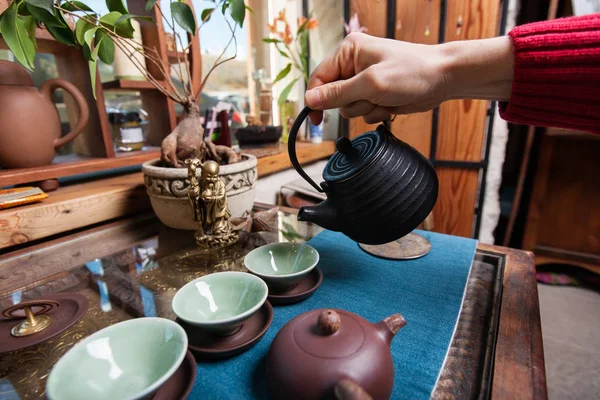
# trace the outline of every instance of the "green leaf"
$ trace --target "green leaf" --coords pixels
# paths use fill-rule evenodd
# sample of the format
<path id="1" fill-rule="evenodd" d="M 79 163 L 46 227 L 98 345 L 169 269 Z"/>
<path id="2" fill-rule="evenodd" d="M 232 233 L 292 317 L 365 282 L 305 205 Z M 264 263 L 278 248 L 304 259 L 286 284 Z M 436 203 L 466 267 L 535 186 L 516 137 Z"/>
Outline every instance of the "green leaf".
<path id="1" fill-rule="evenodd" d="M 237 22 L 240 27 L 243 27 L 243 25 L 245 17 L 245 12 L 246 8 L 244 2 L 244 0 L 231 0 L 230 9 L 231 15 L 234 21 Z"/>
<path id="2" fill-rule="evenodd" d="M 146 20 L 151 22 L 155 22 L 153 17 L 147 16 L 138 16 L 129 14 L 125 14 L 120 17 L 119 18 L 115 23 L 116 26 L 122 26 L 122 24 L 127 23 L 125 22 L 129 23 L 131 19 L 137 19 Z"/>
<path id="3" fill-rule="evenodd" d="M 106 64 L 112 64 L 114 61 L 115 49 L 115 45 L 111 38 L 107 36 L 101 31 L 97 31 L 96 38 L 96 42 L 98 43 L 97 48 L 99 49 L 98 53 L 98 57 Z"/>
<path id="4" fill-rule="evenodd" d="M 26 31 L 27 31 L 29 37 L 33 44 L 34 48 L 37 48 L 36 33 L 36 24 L 35 20 L 33 16 L 29 15 L 30 16 L 22 16 L 21 18 L 24 22 Z"/>
<path id="5" fill-rule="evenodd" d="M 29 5 L 34 6 L 38 8 L 43 9 L 52 15 L 54 15 L 55 11 L 52 0 L 25 0 L 25 2 Z"/>
<path id="6" fill-rule="evenodd" d="M 18 6 L 18 12 L 17 10 L 18 15 L 24 16 L 25 15 L 31 15 L 31 14 L 27 8 L 27 4 L 25 2 L 21 2 Z M 1 14 L 0 17 L 1 19 Z"/>
<path id="7" fill-rule="evenodd" d="M 171 12 L 174 18 L 178 25 L 191 35 L 195 35 L 196 31 L 196 24 L 194 16 L 192 11 L 188 4 L 179 2 L 171 3 Z"/>
<path id="8" fill-rule="evenodd" d="M 95 41 L 95 45 L 94 48 L 91 52 L 91 53 L 90 57 L 92 61 L 97 62 L 98 58 L 98 54 L 100 50 L 102 42 L 103 42 L 103 38 L 99 38 L 101 39 L 99 41 Z"/>
<path id="9" fill-rule="evenodd" d="M 287 76 L 291 70 L 292 66 L 291 62 L 290 64 L 289 62 L 286 67 L 278 73 L 278 74 L 273 82 L 273 84 L 274 84 Z"/>
<path id="10" fill-rule="evenodd" d="M 91 29 L 96 28 L 96 26 L 80 18 L 77 22 L 76 25 L 75 34 L 77 42 L 81 45 L 85 44 L 85 40 L 84 36 L 87 31 Z"/>
<path id="11" fill-rule="evenodd" d="M 122 0 L 106 0 L 106 4 L 110 12 L 114 11 L 123 14 L 128 14 L 129 12 L 125 6 Z"/>
<path id="12" fill-rule="evenodd" d="M 61 43 L 71 46 L 77 46 L 76 39 L 74 33 L 67 23 L 61 11 L 57 10 L 56 16 L 63 26 L 46 26 L 47 29 L 56 40 Z"/>
<path id="13" fill-rule="evenodd" d="M 66 10 L 74 12 L 79 11 L 83 11 L 95 13 L 94 10 L 85 4 L 79 1 L 73 1 L 69 0 L 60 7 L 64 8 Z"/>
<path id="14" fill-rule="evenodd" d="M 279 45 L 280 44 L 276 43 L 275 46 L 279 53 L 284 57 L 289 59 L 290 58 L 288 54 L 280 48 L 279 49 Z"/>
<path id="15" fill-rule="evenodd" d="M 202 11 L 201 18 L 203 22 L 206 22 L 211 19 L 210 18 L 215 10 L 215 8 L 207 8 Z"/>
<path id="16" fill-rule="evenodd" d="M 254 14 L 254 12 L 250 7 L 246 5 L 245 7 L 250 13 Z"/>
<path id="17" fill-rule="evenodd" d="M 95 100 L 96 98 L 96 83 L 97 61 L 88 61 L 88 62 L 90 73 L 91 82 L 92 90 Z"/>
<path id="18" fill-rule="evenodd" d="M 85 43 L 82 45 L 84 58 L 88 61 L 92 61 L 92 57 L 90 47 Z"/>
<path id="19" fill-rule="evenodd" d="M 157 2 L 157 0 L 148 0 L 146 4 L 146 11 L 149 12 L 154 6 Z"/>
<path id="20" fill-rule="evenodd" d="M 2 31 L 3 37 L 9 48 L 18 61 L 28 69 L 33 70 L 34 66 L 33 62 L 35 55 L 35 49 L 33 43 L 29 37 L 28 37 L 24 22 L 17 14 L 17 5 L 14 1 L 5 11 L 0 22 L 0 30 Z"/>
<path id="21" fill-rule="evenodd" d="M 67 25 L 65 24 L 54 14 L 49 13 L 47 10 L 34 6 L 30 4 L 27 4 L 27 8 L 37 21 L 42 22 L 47 27 L 53 26 L 58 27 L 66 27 Z"/>
<path id="22" fill-rule="evenodd" d="M 128 19 L 125 21 L 117 23 L 123 14 L 117 11 L 113 11 L 105 15 L 100 18 L 100 23 L 104 26 L 111 29 L 118 35 L 125 38 L 133 38 L 134 31 L 133 27 Z"/>
<path id="23" fill-rule="evenodd" d="M 266 43 L 281 43 L 281 40 L 272 38 L 263 38 L 262 41 Z"/>
<path id="24" fill-rule="evenodd" d="M 98 27 L 94 27 L 89 29 L 84 33 L 84 43 L 89 47 L 87 48 L 92 49 L 94 41 L 95 34 L 96 32 L 99 28 Z M 90 54 L 91 54 L 91 50 L 90 49 Z M 91 57 L 88 59 L 92 59 Z"/>
<path id="25" fill-rule="evenodd" d="M 71 46 L 76 46 L 77 44 L 73 31 L 69 28 L 61 27 L 50 26 L 46 26 L 47 29 L 56 40 L 61 43 Z"/>
<path id="26" fill-rule="evenodd" d="M 289 94 L 298 80 L 300 78 L 295 78 L 291 83 L 287 85 L 281 93 L 280 96 L 278 100 L 278 104 L 281 106 L 286 101 Z"/>

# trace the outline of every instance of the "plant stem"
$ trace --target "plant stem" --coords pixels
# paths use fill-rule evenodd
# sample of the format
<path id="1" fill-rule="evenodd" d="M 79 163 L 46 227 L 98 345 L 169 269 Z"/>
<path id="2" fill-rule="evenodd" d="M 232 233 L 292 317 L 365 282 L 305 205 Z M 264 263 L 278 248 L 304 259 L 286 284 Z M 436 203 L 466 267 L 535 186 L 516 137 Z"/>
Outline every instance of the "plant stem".
<path id="1" fill-rule="evenodd" d="M 175 37 L 175 49 L 177 60 L 177 67 L 176 71 L 178 75 L 184 89 L 184 94 L 186 98 L 190 96 L 189 90 L 186 90 L 186 87 L 181 70 L 181 61 L 179 53 L 177 50 L 177 38 L 181 43 L 181 40 L 175 29 L 175 23 L 173 15 L 171 13 L 171 25 L 168 20 L 162 11 L 162 9 L 158 1 L 155 6 L 158 10 L 162 18 L 170 29 L 172 30 Z M 170 69 L 170 64 L 168 64 L 169 68 Z M 170 76 L 170 70 L 169 74 Z"/>

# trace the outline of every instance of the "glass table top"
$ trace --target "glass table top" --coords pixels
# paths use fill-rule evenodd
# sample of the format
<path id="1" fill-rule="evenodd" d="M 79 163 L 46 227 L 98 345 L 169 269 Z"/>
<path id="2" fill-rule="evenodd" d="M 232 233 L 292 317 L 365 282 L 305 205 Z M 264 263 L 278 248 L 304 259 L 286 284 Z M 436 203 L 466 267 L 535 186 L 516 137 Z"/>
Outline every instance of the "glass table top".
<path id="1" fill-rule="evenodd" d="M 68 349 L 83 338 L 116 322 L 139 317 L 161 317 L 176 319 L 171 307 L 171 300 L 178 289 L 191 280 L 212 272 L 237 270 L 244 271 L 243 258 L 249 251 L 266 243 L 288 241 L 307 241 L 323 229 L 315 225 L 298 221 L 293 213 L 278 211 L 268 223 L 271 231 L 252 233 L 242 232 L 237 243 L 226 248 L 208 251 L 198 248 L 195 244 L 193 231 L 178 231 L 165 227 L 153 215 L 136 217 L 79 233 L 25 250 L 19 251 L 0 261 L 0 310 L 17 303 L 57 293 L 74 292 L 84 295 L 89 300 L 89 308 L 81 319 L 63 332 L 37 345 L 0 355 L 0 399 L 35 399 L 44 397 L 46 379 L 52 367 Z M 494 256 L 480 252 L 477 257 L 489 257 Z"/>
<path id="2" fill-rule="evenodd" d="M 253 233 L 242 232 L 237 243 L 226 248 L 208 251 L 198 248 L 195 244 L 193 231 L 178 231 L 165 227 L 154 216 L 142 217 L 76 235 L 0 260 L 0 309 L 5 309 L 17 303 L 57 293 L 74 292 L 84 295 L 89 300 L 89 308 L 81 319 L 62 333 L 40 344 L 0 355 L 0 399 L 30 399 L 43 398 L 45 391 L 45 381 L 52 367 L 69 348 L 86 336 L 117 322 L 136 317 L 161 317 L 176 319 L 171 309 L 171 300 L 178 289 L 191 280 L 209 273 L 221 271 L 246 271 L 242 261 L 248 252 L 263 244 L 279 241 L 307 241 L 322 230 L 318 226 L 297 221 L 295 214 L 278 211 L 268 223 L 272 231 Z"/>

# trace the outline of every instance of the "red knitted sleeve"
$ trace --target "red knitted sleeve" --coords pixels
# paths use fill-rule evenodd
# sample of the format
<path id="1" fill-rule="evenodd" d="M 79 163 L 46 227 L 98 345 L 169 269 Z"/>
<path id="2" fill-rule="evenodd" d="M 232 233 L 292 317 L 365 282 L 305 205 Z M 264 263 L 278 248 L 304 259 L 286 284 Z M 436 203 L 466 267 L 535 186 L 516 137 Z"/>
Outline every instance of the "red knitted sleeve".
<path id="1" fill-rule="evenodd" d="M 513 85 L 509 101 L 499 104 L 501 117 L 510 122 L 538 126 L 568 128 L 600 133 L 600 13 L 585 16 L 543 21 L 516 27 L 508 34 L 513 39 L 515 60 Z"/>

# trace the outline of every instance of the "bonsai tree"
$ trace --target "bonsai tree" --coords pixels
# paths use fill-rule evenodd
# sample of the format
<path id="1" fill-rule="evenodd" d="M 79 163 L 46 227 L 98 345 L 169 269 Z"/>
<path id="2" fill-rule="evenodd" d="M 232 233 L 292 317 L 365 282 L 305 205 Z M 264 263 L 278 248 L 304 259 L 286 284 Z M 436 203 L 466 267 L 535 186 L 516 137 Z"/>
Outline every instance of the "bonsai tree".
<path id="1" fill-rule="evenodd" d="M 129 56 L 136 67 L 157 90 L 184 108 L 185 116 L 178 125 L 163 141 L 161 147 L 161 160 L 168 167 L 184 168 L 186 159 L 196 158 L 202 161 L 212 160 L 222 164 L 230 164 L 240 161 L 238 154 L 227 146 L 215 146 L 209 138 L 205 140 L 200 115 L 199 98 L 212 72 L 221 65 L 237 56 L 236 28 L 243 26 L 247 8 L 242 0 L 213 0 L 214 6 L 204 9 L 201 14 L 201 22 L 198 26 L 192 8 L 183 1 L 169 0 L 171 18 L 166 17 L 158 0 L 147 0 L 146 11 L 156 9 L 167 27 L 172 30 L 176 41 L 186 53 L 192 43 L 186 45 L 176 30 L 176 25 L 191 35 L 197 35 L 202 27 L 209 21 L 213 12 L 229 13 L 234 23 L 227 22 L 231 36 L 226 46 L 202 81 L 197 85 L 189 79 L 186 83 L 181 67 L 176 69 L 177 79 L 182 83 L 178 86 L 171 77 L 169 64 L 162 60 L 156 48 L 142 47 L 126 39 L 133 38 L 134 30 L 131 19 L 155 20 L 150 17 L 130 14 L 123 0 L 105 0 L 109 12 L 102 16 L 83 2 L 74 0 L 14 0 L 0 16 L 0 32 L 15 57 L 24 67 L 33 70 L 36 47 L 35 27 L 44 27 L 58 42 L 71 46 L 80 47 L 89 64 L 92 87 L 95 95 L 96 74 L 98 59 L 107 64 L 113 64 L 116 47 Z M 164 74 L 165 82 L 160 82 L 147 72 L 145 66 L 152 63 Z M 177 51 L 178 65 L 185 64 L 187 77 L 191 77 L 188 63 L 181 59 Z M 144 56 L 147 65 L 142 65 L 134 56 L 136 52 Z M 234 56 L 225 57 L 226 51 L 232 43 L 235 49 Z"/>

